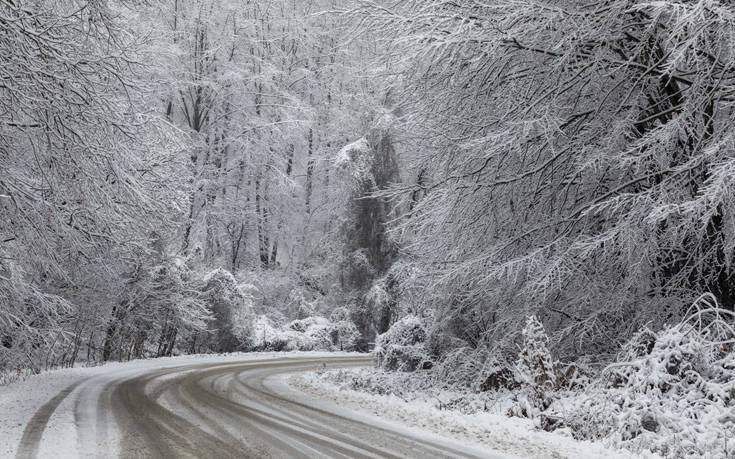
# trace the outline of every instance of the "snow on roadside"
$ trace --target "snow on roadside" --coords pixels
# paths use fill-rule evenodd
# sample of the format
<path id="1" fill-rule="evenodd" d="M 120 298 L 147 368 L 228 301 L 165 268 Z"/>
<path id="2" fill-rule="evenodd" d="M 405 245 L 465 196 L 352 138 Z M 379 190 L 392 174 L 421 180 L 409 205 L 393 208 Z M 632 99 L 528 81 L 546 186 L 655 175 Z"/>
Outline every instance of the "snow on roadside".
<path id="1" fill-rule="evenodd" d="M 14 457 L 16 449 L 21 438 L 26 424 L 31 418 L 37 409 L 67 387 L 85 378 L 90 369 L 74 368 L 44 373 L 0 387 L 0 457 Z"/>
<path id="2" fill-rule="evenodd" d="M 345 388 L 322 377 L 316 372 L 291 374 L 282 380 L 290 389 L 304 393 L 312 399 L 326 401 L 381 419 L 419 428 L 460 441 L 482 445 L 505 454 L 527 458 L 576 458 L 595 459 L 645 457 L 649 458 L 658 457 L 652 455 L 636 456 L 629 452 L 610 450 L 599 444 L 585 441 L 578 441 L 562 434 L 534 430 L 533 422 L 527 419 L 511 418 L 502 415 L 489 413 L 462 414 L 456 411 L 440 410 L 431 402 L 419 400 L 406 401 L 394 395 L 384 395 L 370 394 Z"/>
<path id="3" fill-rule="evenodd" d="M 115 378 L 135 375 L 150 370 L 202 363 L 222 363 L 263 360 L 273 358 L 354 356 L 359 354 L 341 352 L 294 352 L 235 353 L 220 355 L 195 355 L 139 360 L 128 362 L 113 362 L 93 367 L 81 367 L 48 371 L 0 387 L 0 457 L 14 457 L 25 428 L 38 409 L 69 387 L 75 386 L 67 397 L 58 405 L 44 431 L 39 457 L 78 457 L 90 452 L 79 451 L 74 412 L 79 390 L 102 384 Z"/>

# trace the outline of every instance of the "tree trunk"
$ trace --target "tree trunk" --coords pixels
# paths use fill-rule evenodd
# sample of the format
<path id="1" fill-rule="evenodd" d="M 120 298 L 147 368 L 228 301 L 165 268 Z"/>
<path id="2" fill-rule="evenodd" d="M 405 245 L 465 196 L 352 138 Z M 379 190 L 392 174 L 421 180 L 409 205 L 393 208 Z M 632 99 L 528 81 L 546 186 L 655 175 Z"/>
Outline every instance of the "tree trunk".
<path id="1" fill-rule="evenodd" d="M 305 197 L 305 207 L 307 216 L 311 214 L 311 203 L 313 184 L 313 173 L 314 169 L 313 150 L 313 130 L 310 127 L 307 140 L 308 144 L 307 151 L 307 169 L 306 174 Z"/>

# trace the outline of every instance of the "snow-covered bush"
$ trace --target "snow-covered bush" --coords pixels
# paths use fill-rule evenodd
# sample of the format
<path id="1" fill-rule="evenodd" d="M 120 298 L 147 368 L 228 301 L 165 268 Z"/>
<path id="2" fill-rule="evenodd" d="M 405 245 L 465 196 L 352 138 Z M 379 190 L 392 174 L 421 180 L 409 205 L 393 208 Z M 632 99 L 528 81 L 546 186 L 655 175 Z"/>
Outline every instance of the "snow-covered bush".
<path id="1" fill-rule="evenodd" d="M 390 371 L 413 371 L 417 369 L 430 368 L 432 364 L 424 345 L 427 335 L 425 324 L 418 316 L 406 316 L 391 326 L 389 330 L 377 337 L 374 358 L 377 366 Z"/>
<path id="2" fill-rule="evenodd" d="M 435 367 L 434 372 L 436 377 L 445 384 L 449 385 L 450 387 L 477 390 L 483 375 L 487 369 L 487 363 L 490 357 L 489 353 L 484 349 L 476 349 L 465 345 L 443 352 L 443 357 Z"/>
<path id="3" fill-rule="evenodd" d="M 533 315 L 527 319 L 527 323 L 522 332 L 523 340 L 523 344 L 516 367 L 518 375 L 523 383 L 529 386 L 535 386 L 549 390 L 554 388 L 555 384 L 554 365 L 548 347 L 548 337 L 542 323 Z"/>
<path id="4" fill-rule="evenodd" d="M 395 371 L 413 371 L 424 368 L 428 369 L 431 365 L 428 360 L 425 350 L 422 346 L 411 346 L 391 345 L 383 349 L 384 353 L 381 359 L 381 364 L 384 369 Z"/>
<path id="5" fill-rule="evenodd" d="M 278 326 L 266 315 L 257 315 L 252 324 L 252 337 L 250 343 L 253 350 L 263 351 L 267 350 L 282 351 L 287 347 L 288 339 L 284 334 L 284 331 Z"/>
<path id="6" fill-rule="evenodd" d="M 287 328 L 298 332 L 303 333 L 303 338 L 298 348 L 301 350 L 323 350 L 327 351 L 340 350 L 350 351 L 354 350 L 360 335 L 356 327 L 352 322 L 345 320 L 337 322 L 333 322 L 323 317 L 314 316 L 301 320 L 293 321 L 287 325 Z"/>
<path id="7" fill-rule="evenodd" d="M 719 309 L 713 297 L 707 295 L 697 301 L 686 319 L 674 326 L 655 332 L 646 329 L 636 334 L 622 350 L 619 361 L 607 367 L 590 394 L 579 402 L 569 420 L 576 436 L 582 438 L 608 437 L 612 443 L 635 451 L 648 450 L 670 457 L 731 457 L 735 449 L 735 334 L 732 312 Z"/>
<path id="8" fill-rule="evenodd" d="M 299 320 L 295 320 L 289 323 L 286 328 L 297 332 L 303 334 L 303 338 L 299 345 L 299 350 L 331 350 L 332 344 L 330 332 L 332 323 L 324 317 L 309 317 Z"/>
<path id="9" fill-rule="evenodd" d="M 383 347 L 390 344 L 409 345 L 416 345 L 425 343 L 427 334 L 425 325 L 421 318 L 411 315 L 401 319 L 391 326 L 389 330 L 378 337 L 376 344 L 376 354 L 378 347 Z"/>
<path id="10" fill-rule="evenodd" d="M 351 312 L 349 308 L 344 306 L 335 308 L 330 315 L 329 319 L 332 324 L 330 331 L 331 339 L 335 349 L 347 351 L 352 351 L 357 350 L 362 339 L 362 335 L 356 325 L 351 318 Z"/>
<path id="11" fill-rule="evenodd" d="M 355 349 L 355 344 L 359 336 L 359 332 L 351 322 L 343 321 L 335 323 L 326 318 L 316 316 L 292 321 L 281 327 L 265 315 L 258 315 L 253 322 L 250 345 L 253 350 L 287 351 L 298 350 L 306 351 L 313 350 L 328 351 L 341 350 L 350 351 Z"/>
<path id="12" fill-rule="evenodd" d="M 282 327 L 274 323 L 270 318 L 265 315 L 258 315 L 253 322 L 253 333 L 250 345 L 252 350 L 261 351 L 281 351 L 304 350 L 315 350 L 315 345 L 314 340 L 305 334 L 306 327 L 302 327 L 298 324 L 303 321 L 296 321 L 289 323 Z"/>
<path id="13" fill-rule="evenodd" d="M 552 401 L 550 393 L 556 388 L 556 382 L 555 365 L 551 357 L 548 347 L 548 338 L 542 323 L 532 314 L 528 319 L 522 332 L 523 344 L 516 365 L 516 376 L 522 387 L 518 409 L 514 410 L 513 414 L 532 417 L 549 407 Z"/>
<path id="14" fill-rule="evenodd" d="M 352 351 L 357 350 L 357 346 L 360 339 L 361 335 L 355 324 L 348 320 L 341 320 L 337 321 L 332 321 L 330 331 L 330 336 L 332 344 L 336 350 L 347 351 Z"/>
<path id="15" fill-rule="evenodd" d="M 356 325 L 357 328 L 360 333 L 360 337 L 357 344 L 358 349 L 362 351 L 368 351 L 370 347 L 370 342 L 374 341 L 375 332 L 372 320 L 372 313 L 367 303 L 359 298 L 353 298 L 350 302 L 347 307 L 349 310 L 349 320 Z"/>
<path id="16" fill-rule="evenodd" d="M 241 348 L 250 334 L 249 325 L 253 321 L 252 307 L 252 298 L 241 289 L 231 272 L 221 269 L 216 269 L 205 276 L 204 281 L 205 285 L 203 293 L 203 297 L 212 313 L 214 318 L 210 327 L 213 337 L 212 348 L 218 352 L 230 352 Z"/>

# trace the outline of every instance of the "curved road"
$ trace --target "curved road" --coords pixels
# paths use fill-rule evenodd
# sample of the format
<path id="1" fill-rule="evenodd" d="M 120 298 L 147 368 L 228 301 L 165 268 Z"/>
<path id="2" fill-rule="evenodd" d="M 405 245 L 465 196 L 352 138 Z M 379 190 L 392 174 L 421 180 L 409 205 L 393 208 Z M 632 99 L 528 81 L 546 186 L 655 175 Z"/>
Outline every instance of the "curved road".
<path id="1" fill-rule="evenodd" d="M 17 452 L 19 458 L 37 457 L 44 429 L 57 406 L 72 392 L 76 395 L 74 414 L 77 436 L 77 450 L 89 457 L 191 457 L 214 458 L 271 457 L 478 457 L 477 452 L 446 440 L 428 436 L 418 436 L 405 429 L 395 429 L 380 423 L 368 423 L 345 416 L 343 411 L 317 407 L 270 389 L 266 380 L 279 374 L 329 367 L 366 366 L 370 357 L 330 357 L 326 358 L 289 358 L 228 363 L 186 365 L 130 374 L 91 378 L 64 390 L 38 410 L 26 427 Z"/>

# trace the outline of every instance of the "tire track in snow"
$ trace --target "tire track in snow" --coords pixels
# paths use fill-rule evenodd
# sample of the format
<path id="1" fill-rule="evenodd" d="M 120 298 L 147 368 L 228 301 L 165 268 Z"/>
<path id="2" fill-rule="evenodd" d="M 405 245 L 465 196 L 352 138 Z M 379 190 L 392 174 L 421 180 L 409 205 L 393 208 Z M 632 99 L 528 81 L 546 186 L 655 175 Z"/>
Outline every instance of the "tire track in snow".
<path id="1" fill-rule="evenodd" d="M 190 421 L 160 405 L 157 400 L 162 390 L 171 387 L 177 387 L 177 380 L 166 380 L 165 387 L 149 393 L 145 387 L 155 379 L 181 371 L 181 369 L 170 369 L 147 374 L 126 380 L 117 385 L 113 393 L 113 409 L 118 414 L 125 412 L 125 419 L 120 421 L 124 430 L 122 457 L 211 457 L 214 453 L 218 457 L 235 458 L 252 456 L 252 451 L 221 431 L 214 435 L 201 428 L 196 422 Z"/>
<path id="2" fill-rule="evenodd" d="M 39 453 L 44 429 L 57 408 L 75 388 L 74 423 L 77 441 L 77 455 L 99 457 L 197 457 L 230 458 L 253 457 L 347 457 L 351 458 L 398 457 L 495 457 L 434 436 L 351 417 L 343 410 L 313 406 L 307 401 L 298 397 L 285 395 L 270 388 L 265 380 L 279 374 L 312 370 L 318 367 L 364 366 L 370 363 L 370 357 L 331 357 L 283 358 L 229 362 L 186 364 L 178 366 L 141 369 L 135 367 L 106 373 L 71 385 L 59 393 L 37 411 L 27 426 L 18 449 L 17 458 L 33 458 Z"/>
<path id="3" fill-rule="evenodd" d="M 16 459 L 30 459 L 35 458 L 38 452 L 42 436 L 50 418 L 56 409 L 76 387 L 77 387 L 84 381 L 78 381 L 64 389 L 38 409 L 29 421 L 25 428 L 16 453 Z"/>

